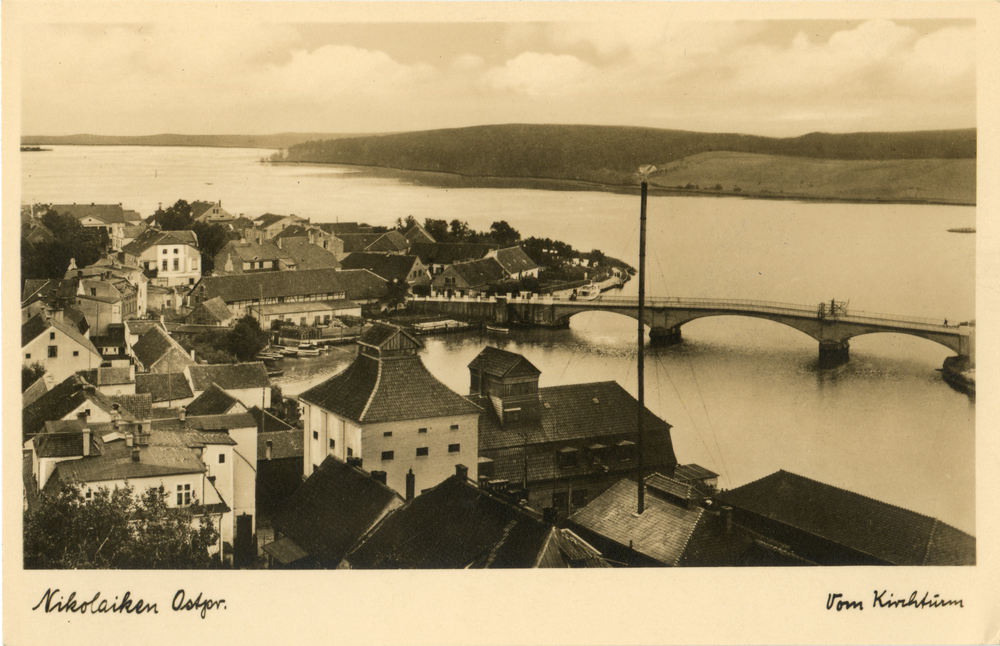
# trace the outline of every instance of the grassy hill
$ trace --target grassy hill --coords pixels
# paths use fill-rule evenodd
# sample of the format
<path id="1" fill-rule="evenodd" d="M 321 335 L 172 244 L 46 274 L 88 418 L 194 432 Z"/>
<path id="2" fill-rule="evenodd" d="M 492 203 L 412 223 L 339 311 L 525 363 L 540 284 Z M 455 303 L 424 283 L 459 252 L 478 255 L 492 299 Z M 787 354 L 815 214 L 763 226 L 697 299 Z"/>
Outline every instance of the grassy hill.
<path id="1" fill-rule="evenodd" d="M 688 187 L 685 191 L 744 195 L 754 197 L 795 197 L 857 201 L 924 201 L 974 205 L 976 198 L 976 163 L 974 159 L 911 159 L 868 161 L 820 159 L 740 153 L 715 152 L 698 154 L 664 166 L 649 178 L 651 186 L 674 188 Z"/>
<path id="2" fill-rule="evenodd" d="M 60 136 L 34 135 L 21 136 L 21 145 L 128 145 L 151 146 L 190 146 L 283 149 L 304 142 L 322 139 L 330 140 L 343 137 L 366 136 L 368 135 L 325 133 L 280 133 L 265 135 L 199 135 L 163 134 L 140 136 L 115 136 L 84 134 Z"/>

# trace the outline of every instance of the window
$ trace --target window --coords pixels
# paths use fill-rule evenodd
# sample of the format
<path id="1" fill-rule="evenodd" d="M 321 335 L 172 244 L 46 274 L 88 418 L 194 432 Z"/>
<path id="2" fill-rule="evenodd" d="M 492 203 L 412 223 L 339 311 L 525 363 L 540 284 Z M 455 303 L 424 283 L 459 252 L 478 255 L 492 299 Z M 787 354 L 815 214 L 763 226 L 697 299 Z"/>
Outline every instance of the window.
<path id="1" fill-rule="evenodd" d="M 149 261 L 145 261 L 144 264 L 144 268 L 145 270 L 149 270 L 150 268 L 150 263 Z"/>
<path id="2" fill-rule="evenodd" d="M 167 249 L 163 249 L 162 252 L 163 255 L 166 255 L 168 253 Z"/>
<path id="3" fill-rule="evenodd" d="M 448 452 L 451 453 L 456 453 L 460 452 L 460 444 L 449 444 L 448 448 Z"/>
<path id="4" fill-rule="evenodd" d="M 416 448 L 416 456 L 419 457 L 425 457 L 429 455 L 429 448 L 427 447 L 420 447 Z"/>
<path id="5" fill-rule="evenodd" d="M 164 270 L 164 271 L 168 269 L 168 262 L 167 260 L 163 260 L 162 263 L 162 270 Z"/>
<path id="6" fill-rule="evenodd" d="M 314 440 L 318 440 L 319 436 L 318 431 L 313 431 L 313 438 Z"/>
<path id="7" fill-rule="evenodd" d="M 225 454 L 221 454 L 221 452 L 218 456 L 218 463 L 220 464 L 224 464 L 225 462 Z"/>
<path id="8" fill-rule="evenodd" d="M 50 340 L 55 340 L 55 332 L 50 332 L 49 337 Z"/>
<path id="9" fill-rule="evenodd" d="M 173 270 L 177 271 L 178 269 L 179 271 L 179 259 L 174 259 L 173 262 Z"/>
<path id="10" fill-rule="evenodd" d="M 175 255 L 179 253 L 179 252 L 178 248 L 174 248 L 173 251 L 173 252 Z"/>
<path id="11" fill-rule="evenodd" d="M 74 350 L 73 352 L 73 356 L 76 357 L 80 356 L 79 355 L 79 351 Z"/>
<path id="12" fill-rule="evenodd" d="M 177 505 L 182 506 L 191 505 L 191 484 L 179 485 L 177 487 Z"/>
<path id="13" fill-rule="evenodd" d="M 394 452 L 392 451 L 383 451 L 381 455 L 381 459 L 384 461 L 394 460 Z"/>
<path id="14" fill-rule="evenodd" d="M 92 492 L 88 487 L 88 489 L 85 494 L 85 499 L 89 501 L 90 500 L 92 499 Z"/>
<path id="15" fill-rule="evenodd" d="M 350 447 L 348 447 L 347 450 L 347 457 L 353 457 L 353 449 Z M 389 452 L 390 454 L 392 453 L 390 452 Z M 391 459 L 391 458 L 392 457 L 388 458 Z"/>
<path id="16" fill-rule="evenodd" d="M 418 433 L 427 433 L 428 429 L 426 428 L 419 428 L 418 431 Z"/>
<path id="17" fill-rule="evenodd" d="M 31 353 L 26 353 L 25 355 L 25 359 L 28 360 L 32 359 L 31 358 Z"/>
<path id="18" fill-rule="evenodd" d="M 57 358 L 58 354 L 58 346 L 48 346 L 48 358 Z"/>
<path id="19" fill-rule="evenodd" d="M 198 263 L 197 259 L 192 259 L 191 262 L 191 269 L 193 270 L 197 270 L 198 268 Z"/>
<path id="20" fill-rule="evenodd" d="M 450 430 L 452 431 L 456 431 L 459 430 L 459 426 L 458 424 L 454 424 L 450 426 Z"/>
<path id="21" fill-rule="evenodd" d="M 393 434 L 392 431 L 387 431 L 383 433 L 383 437 L 392 437 Z"/>
<path id="22" fill-rule="evenodd" d="M 97 295 L 97 291 L 96 288 L 90 288 L 90 294 L 91 296 L 95 296 Z"/>
<path id="23" fill-rule="evenodd" d="M 335 440 L 333 439 L 329 439 L 329 449 L 331 449 L 331 450 L 335 448 Z"/>

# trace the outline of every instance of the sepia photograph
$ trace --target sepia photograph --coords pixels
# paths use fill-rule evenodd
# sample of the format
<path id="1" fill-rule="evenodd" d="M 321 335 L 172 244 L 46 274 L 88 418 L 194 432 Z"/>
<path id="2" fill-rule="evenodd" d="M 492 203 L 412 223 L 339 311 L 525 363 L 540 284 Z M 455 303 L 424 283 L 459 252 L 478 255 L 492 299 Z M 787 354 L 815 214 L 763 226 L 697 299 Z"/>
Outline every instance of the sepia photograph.
<path id="1" fill-rule="evenodd" d="M 344 603 L 332 618 L 380 623 L 364 599 L 396 589 L 403 608 L 382 626 L 355 626 L 343 641 L 419 643 L 878 643 L 902 634 L 904 643 L 988 643 L 1000 629 L 991 578 L 997 476 L 990 415 L 976 414 L 977 312 L 993 301 L 996 197 L 995 107 L 997 11 L 986 3 L 756 3 L 16 3 L 4 6 L 4 346 L 4 616 L 25 644 L 80 627 L 95 644 L 105 626 L 170 626 L 261 643 L 293 638 L 280 627 L 301 612 Z M 784 605 L 848 632 L 740 633 L 738 617 L 762 621 Z M 563 632 L 543 618 L 560 616 L 577 631 L 594 611 L 647 615 L 686 608 L 675 632 L 651 615 L 632 628 Z M 451 606 L 469 618 L 442 632 L 398 632 L 407 625 L 431 626 Z M 730 623 L 698 631 L 699 618 L 730 612 Z M 488 589 L 496 592 L 494 612 L 475 606 Z M 300 640 L 325 641 L 315 625 Z M 523 618 L 510 627 L 501 607 Z M 19 320 L 21 354 L 11 352 Z"/>

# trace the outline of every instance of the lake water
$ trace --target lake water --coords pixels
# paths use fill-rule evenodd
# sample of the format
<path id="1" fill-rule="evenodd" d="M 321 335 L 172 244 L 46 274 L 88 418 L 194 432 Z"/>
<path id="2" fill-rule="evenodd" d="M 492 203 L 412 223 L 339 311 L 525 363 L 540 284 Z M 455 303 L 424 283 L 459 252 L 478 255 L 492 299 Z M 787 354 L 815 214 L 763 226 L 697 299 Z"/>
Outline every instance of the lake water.
<path id="1" fill-rule="evenodd" d="M 975 534 L 975 401 L 947 387 L 936 370 L 952 352 L 927 340 L 892 334 L 853 338 L 850 363 L 831 370 L 817 369 L 817 343 L 801 333 L 773 322 L 724 316 L 685 324 L 682 345 L 646 350 L 646 406 L 671 424 L 678 460 L 698 463 L 721 474 L 721 487 L 735 487 L 781 468 L 938 518 Z M 653 196 L 648 203 L 648 294 L 652 296 L 725 297 L 814 304 L 833 298 L 850 302 L 850 309 L 962 321 L 975 318 L 975 235 L 947 233 L 948 228 L 976 226 L 973 207 L 849 204 Z M 222 200 L 224 209 L 253 218 L 265 212 L 293 213 L 319 221 L 361 221 L 391 225 L 397 217 L 460 219 L 481 230 L 504 219 L 524 235 L 561 239 L 584 251 L 596 248 L 638 266 L 638 195 L 506 189 L 445 189 L 362 175 L 349 168 L 317 166 L 274 166 L 257 163 L 273 151 L 237 149 L 56 146 L 52 152 L 21 154 L 24 202 L 121 203 L 146 215 L 177 200 Z M 423 358 L 430 371 L 456 391 L 466 392 L 468 364 L 487 343 L 523 354 L 542 371 L 541 386 L 614 379 L 636 394 L 635 321 L 617 315 L 597 313 L 574 316 L 569 330 L 515 331 L 505 337 L 470 334 L 428 338 Z M 340 350 L 318 359 L 285 361 L 284 392 L 297 394 L 350 362 L 350 351 Z M 638 281 L 631 281 L 624 292 L 635 295 Z"/>

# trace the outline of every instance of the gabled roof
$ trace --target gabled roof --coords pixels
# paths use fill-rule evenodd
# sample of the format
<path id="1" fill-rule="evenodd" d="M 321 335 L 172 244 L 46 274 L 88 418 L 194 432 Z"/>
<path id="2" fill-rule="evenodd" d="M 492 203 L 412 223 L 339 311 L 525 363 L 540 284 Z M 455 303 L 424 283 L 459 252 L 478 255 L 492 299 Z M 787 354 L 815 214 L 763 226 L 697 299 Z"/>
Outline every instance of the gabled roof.
<path id="1" fill-rule="evenodd" d="M 540 268 L 527 254 L 521 246 L 509 247 L 511 248 L 499 249 L 496 253 L 496 258 L 508 275 L 514 275 L 521 272 L 534 270 Z"/>
<path id="2" fill-rule="evenodd" d="M 203 309 L 215 319 L 220 322 L 228 320 L 234 316 L 233 312 L 229 309 L 224 300 L 219 297 L 216 297 L 202 302 L 199 307 Z"/>
<path id="3" fill-rule="evenodd" d="M 628 479 L 622 479 L 569 518 L 570 527 L 579 527 L 623 546 L 631 546 L 633 550 L 651 559 L 666 565 L 677 565 L 684 554 L 688 542 L 705 510 L 700 507 L 690 509 L 646 495 L 643 514 L 636 516 L 638 494 L 636 481 Z"/>
<path id="4" fill-rule="evenodd" d="M 136 374 L 136 394 L 149 393 L 152 397 L 153 403 L 158 403 L 191 398 L 194 394 L 184 374 L 178 373 L 156 373 Z"/>
<path id="5" fill-rule="evenodd" d="M 148 393 L 138 394 L 116 395 L 110 397 L 112 402 L 119 404 L 121 408 L 127 411 L 137 420 L 148 420 L 152 418 L 151 407 L 152 409 L 152 396 Z"/>
<path id="6" fill-rule="evenodd" d="M 123 209 L 122 204 L 53 204 L 50 208 L 58 213 L 71 216 L 79 220 L 91 217 L 98 219 L 108 224 L 121 224 L 142 220 L 137 212 Z"/>
<path id="7" fill-rule="evenodd" d="M 361 470 L 328 456 L 285 503 L 272 520 L 273 527 L 304 550 L 324 567 L 335 568 L 351 548 L 387 513 L 401 504 L 402 500 L 397 493 Z"/>
<path id="8" fill-rule="evenodd" d="M 47 384 L 43 378 L 39 378 L 28 387 L 22 394 L 22 407 L 27 406 L 36 400 L 48 390 Z"/>
<path id="9" fill-rule="evenodd" d="M 87 425 L 77 420 L 60 422 L 46 421 L 45 432 L 35 435 L 32 439 L 34 450 L 38 458 L 51 458 L 82 457 L 84 453 L 83 430 Z M 92 433 L 89 442 L 89 453 L 97 455 L 101 452 L 97 440 Z"/>
<path id="10" fill-rule="evenodd" d="M 75 299 L 77 290 L 77 281 L 70 279 L 26 279 L 22 293 L 21 306 L 24 307 L 39 300 L 68 299 Z"/>
<path id="11" fill-rule="evenodd" d="M 159 320 L 128 319 L 124 323 L 127 333 L 131 336 L 142 336 L 151 329 L 155 327 L 159 328 L 165 332 L 167 331 Z M 152 289 L 153 285 L 149 287 Z"/>
<path id="12" fill-rule="evenodd" d="M 206 415 L 186 415 L 184 421 L 177 418 L 165 418 L 153 420 L 151 427 L 155 430 L 188 433 L 183 437 L 184 441 L 200 444 L 214 444 L 235 445 L 236 441 L 229 435 L 228 430 L 239 429 L 256 428 L 256 421 L 252 415 L 246 412 Z M 163 439 L 171 436 L 162 435 Z"/>
<path id="13" fill-rule="evenodd" d="M 506 376 L 516 371 L 518 375 L 525 374 L 541 375 L 541 371 L 522 355 L 490 346 L 486 346 L 469 365 L 469 369 L 477 369 L 483 373 L 498 377 Z"/>
<path id="14" fill-rule="evenodd" d="M 425 265 L 435 264 L 442 265 L 448 265 L 460 262 L 483 259 L 491 251 L 497 249 L 498 245 L 481 243 L 434 243 L 416 242 L 410 245 L 410 253 L 418 256 Z"/>
<path id="15" fill-rule="evenodd" d="M 340 262 L 343 269 L 366 269 L 390 282 L 394 280 L 402 282 L 406 281 L 415 263 L 418 259 L 417 256 L 362 252 L 351 253 Z"/>
<path id="16" fill-rule="evenodd" d="M 412 244 L 418 242 L 423 242 L 436 243 L 435 239 L 424 227 L 419 224 L 415 224 L 403 234 Z"/>
<path id="17" fill-rule="evenodd" d="M 284 257 L 288 258 L 295 262 L 298 271 L 331 268 L 336 269 L 341 266 L 335 254 L 314 243 L 310 243 L 308 239 L 300 237 L 282 239 L 281 250 Z"/>
<path id="18" fill-rule="evenodd" d="M 444 270 L 453 272 L 462 278 L 469 287 L 479 287 L 504 280 L 507 276 L 499 262 L 493 256 L 486 259 L 454 264 Z"/>
<path id="19" fill-rule="evenodd" d="M 239 401 L 230 395 L 223 389 L 213 382 L 211 385 L 186 406 L 186 411 L 187 415 L 195 416 L 202 415 L 216 415 L 228 413 Z"/>
<path id="20" fill-rule="evenodd" d="M 23 408 L 22 413 L 22 430 L 25 437 L 42 431 L 46 421 L 60 420 L 86 402 L 90 402 L 92 406 L 112 415 L 114 408 L 113 403 L 110 398 L 96 390 L 94 386 L 78 375 L 72 375 Z M 122 419 L 135 421 L 125 410 L 122 414 Z"/>
<path id="21" fill-rule="evenodd" d="M 365 270 L 338 271 L 334 269 L 315 269 L 298 271 L 268 272 L 202 278 L 199 285 L 206 299 L 219 296 L 227 303 L 242 301 L 256 301 L 263 295 L 264 299 L 287 297 L 344 293 L 346 299 L 357 301 L 383 297 L 386 291 L 386 281 L 372 273 Z"/>
<path id="22" fill-rule="evenodd" d="M 533 512 L 495 497 L 463 478 L 452 476 L 409 502 L 386 518 L 375 531 L 346 557 L 351 567 L 359 569 L 436 569 L 533 568 L 539 566 L 547 550 L 555 542 L 556 530 Z"/>
<path id="23" fill-rule="evenodd" d="M 163 231 L 151 229 L 143 233 L 133 241 L 123 247 L 123 251 L 128 254 L 139 256 L 151 247 L 159 245 L 185 245 L 198 249 L 198 242 L 196 234 L 189 230 L 177 230 Z"/>
<path id="24" fill-rule="evenodd" d="M 266 213 L 254 219 L 254 222 L 256 226 L 262 229 L 270 226 L 287 218 L 293 218 L 299 221 L 304 219 L 294 215 L 283 215 L 268 213 Z"/>
<path id="25" fill-rule="evenodd" d="M 286 423 L 268 412 L 262 410 L 257 406 L 253 406 L 247 411 L 254 417 L 257 422 L 258 428 L 258 433 L 262 433 L 294 431 L 299 435 L 298 445 L 299 449 L 298 455 L 302 455 L 302 432 L 294 427 Z"/>
<path id="26" fill-rule="evenodd" d="M 398 326 L 376 322 L 361 334 L 356 343 L 374 348 L 383 348 L 388 343 L 399 335 L 401 335 L 406 338 L 400 340 L 401 344 L 407 347 L 420 348 L 424 347 L 423 343 L 418 337 Z"/>
<path id="27" fill-rule="evenodd" d="M 933 518 L 785 471 L 781 470 L 761 479 L 719 494 L 715 497 L 723 503 L 811 534 L 889 563 L 900 565 L 921 565 L 946 561 L 950 564 L 975 564 L 975 538 Z"/>
<path id="28" fill-rule="evenodd" d="M 233 253 L 243 261 L 249 262 L 254 261 L 275 261 L 285 257 L 281 250 L 272 242 L 268 241 L 261 243 L 251 240 L 231 240 L 216 254 L 215 258 L 221 258 L 222 254 Z"/>
<path id="29" fill-rule="evenodd" d="M 185 349 L 165 331 L 159 326 L 152 326 L 147 332 L 142 335 L 132 347 L 132 352 L 136 358 L 144 367 L 148 371 L 152 371 L 157 364 L 166 358 L 172 364 L 177 364 L 172 366 L 174 371 L 185 365 L 190 365 L 195 363 Z M 155 372 L 162 372 L 166 371 L 161 369 Z"/>
<path id="30" fill-rule="evenodd" d="M 360 423 L 374 423 L 413 419 L 425 419 L 458 415 L 476 414 L 482 411 L 479 407 L 452 391 L 431 374 L 417 355 L 401 356 L 381 360 L 359 354 L 353 363 L 343 371 L 299 395 L 300 399 L 316 405 Z"/>
<path id="31" fill-rule="evenodd" d="M 272 238 L 276 239 L 281 238 L 283 239 L 301 237 L 308 237 L 310 232 L 314 227 L 309 226 L 309 227 L 298 224 L 292 224 L 283 229 Z M 326 233 L 320 230 L 321 233 Z"/>
<path id="32" fill-rule="evenodd" d="M 76 343 L 84 349 L 99 356 L 98 352 L 90 340 L 83 336 L 79 331 L 77 327 L 55 319 L 46 318 L 43 312 L 34 316 L 22 325 L 22 348 L 51 329 L 55 329 Z"/>
<path id="33" fill-rule="evenodd" d="M 244 216 L 241 216 L 233 220 L 228 223 L 231 228 L 235 230 L 250 228 L 255 226 L 255 222 Z"/>
<path id="34" fill-rule="evenodd" d="M 195 201 L 190 204 L 192 218 L 197 219 L 206 214 L 211 208 L 219 208 L 221 211 L 221 203 L 215 203 L 200 201 Z"/>
<path id="35" fill-rule="evenodd" d="M 257 388 L 270 387 L 271 383 L 263 362 L 252 362 L 229 364 L 201 365 L 191 365 L 188 369 L 192 385 L 195 391 L 206 391 L 214 384 L 225 390 Z"/>
<path id="36" fill-rule="evenodd" d="M 369 244 L 364 250 L 372 252 L 395 252 L 408 250 L 410 246 L 410 241 L 398 231 L 391 230 L 386 232 Z"/>
<path id="37" fill-rule="evenodd" d="M 380 233 L 375 233 L 368 232 L 364 233 L 344 233 L 336 234 L 336 237 L 343 241 L 343 252 L 348 253 L 365 250 L 379 238 L 383 235 Z"/>

